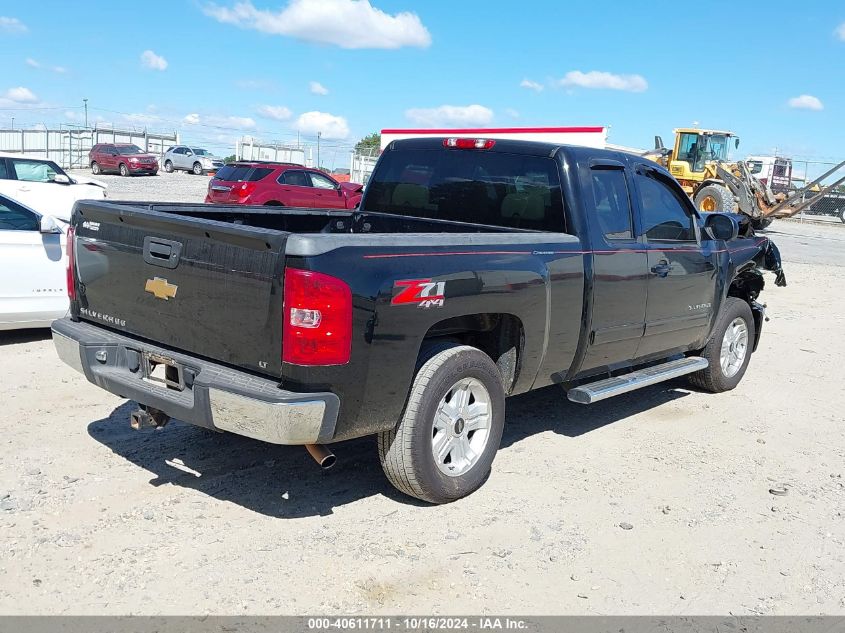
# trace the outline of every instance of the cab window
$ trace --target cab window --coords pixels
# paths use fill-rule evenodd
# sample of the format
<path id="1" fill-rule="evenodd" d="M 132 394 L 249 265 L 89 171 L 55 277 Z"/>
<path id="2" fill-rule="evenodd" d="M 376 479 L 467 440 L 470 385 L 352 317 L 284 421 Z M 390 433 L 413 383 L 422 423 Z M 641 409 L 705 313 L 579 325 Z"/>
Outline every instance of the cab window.
<path id="1" fill-rule="evenodd" d="M 325 189 L 335 189 L 335 183 L 331 180 L 323 175 L 312 172 L 309 173 L 311 180 L 312 186 L 316 188 Z"/>
<path id="2" fill-rule="evenodd" d="M 53 162 L 18 159 L 9 159 L 16 178 L 22 181 L 47 183 L 54 180 L 57 174 L 63 173 L 59 167 Z"/>
<path id="3" fill-rule="evenodd" d="M 38 220 L 35 214 L 28 210 L 7 200 L 0 200 L 0 230 L 14 230 L 33 231 L 38 229 Z"/>
<path id="4" fill-rule="evenodd" d="M 676 242 L 696 242 L 696 235 L 694 225 L 694 219 L 688 210 L 686 205 L 680 198 L 680 193 L 666 183 L 652 170 L 644 174 L 638 173 L 635 177 L 638 189 L 643 231 L 649 241 Z"/>

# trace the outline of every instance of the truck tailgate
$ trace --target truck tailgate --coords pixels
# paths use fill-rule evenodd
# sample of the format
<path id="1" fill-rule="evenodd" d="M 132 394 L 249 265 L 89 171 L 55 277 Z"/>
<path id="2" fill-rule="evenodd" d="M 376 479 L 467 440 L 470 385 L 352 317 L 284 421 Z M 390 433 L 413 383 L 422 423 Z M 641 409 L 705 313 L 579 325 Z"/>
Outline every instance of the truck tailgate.
<path id="1" fill-rule="evenodd" d="M 75 317 L 178 350 L 269 375 L 281 375 L 281 327 L 284 248 L 288 233 L 160 212 L 146 207 L 104 203 L 79 203 L 72 219 L 76 230 L 77 305 L 72 307 Z"/>

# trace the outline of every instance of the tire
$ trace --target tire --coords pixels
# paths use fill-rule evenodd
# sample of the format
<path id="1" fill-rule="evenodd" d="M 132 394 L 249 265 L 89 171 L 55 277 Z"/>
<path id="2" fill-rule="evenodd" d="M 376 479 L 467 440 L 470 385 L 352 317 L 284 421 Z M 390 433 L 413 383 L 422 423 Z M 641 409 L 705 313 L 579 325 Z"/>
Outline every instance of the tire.
<path id="1" fill-rule="evenodd" d="M 843 224 L 844 223 L 845 223 L 845 207 L 841 208 L 839 214 L 839 218 Z"/>
<path id="2" fill-rule="evenodd" d="M 195 175 L 202 175 L 203 171 L 202 166 L 199 162 L 195 162 L 193 165 L 192 169 L 192 173 Z"/>
<path id="3" fill-rule="evenodd" d="M 92 174 L 96 175 L 100 175 L 101 173 L 101 169 L 98 163 L 96 162 L 92 162 L 91 167 Z"/>
<path id="4" fill-rule="evenodd" d="M 129 172 L 127 167 L 124 163 L 120 163 L 119 167 L 119 171 L 120 175 L 124 177 L 129 176 Z"/>
<path id="5" fill-rule="evenodd" d="M 754 319 L 749 304 L 744 300 L 734 297 L 728 297 L 717 318 L 713 334 L 700 355 L 709 361 L 709 366 L 705 369 L 690 375 L 689 380 L 696 387 L 714 393 L 718 393 L 734 389 L 743 378 L 752 354 L 756 332 Z M 744 349 L 740 364 L 729 364 L 728 371 L 723 368 L 723 346 L 730 337 L 738 333 L 736 327 L 741 322 L 745 329 Z M 731 349 L 738 349 L 740 341 L 738 339 Z M 728 353 L 728 359 L 736 360 L 735 356 Z"/>
<path id="6" fill-rule="evenodd" d="M 751 220 L 751 224 L 752 228 L 756 231 L 766 229 L 772 224 L 773 220 L 772 218 L 756 218 Z"/>
<path id="7" fill-rule="evenodd" d="M 487 478 L 500 443 L 504 425 L 505 395 L 499 371 L 488 355 L 473 347 L 454 344 L 442 344 L 423 352 L 424 359 L 415 376 L 405 411 L 396 427 L 378 435 L 378 450 L 382 467 L 389 481 L 399 490 L 410 496 L 435 504 L 451 502 L 470 494 L 479 488 Z M 481 415 L 479 406 L 486 399 L 486 415 Z M 436 459 L 434 453 L 436 446 L 446 459 Z M 466 416 L 471 407 L 477 407 L 476 415 Z M 476 427 L 470 431 L 465 416 Z"/>
<path id="8" fill-rule="evenodd" d="M 712 212 L 717 211 L 732 212 L 736 212 L 737 206 L 733 195 L 728 188 L 717 184 L 710 184 L 703 187 L 695 194 L 694 201 L 695 206 L 699 211 Z"/>
<path id="9" fill-rule="evenodd" d="M 166 162 L 165 160 L 164 168 L 165 172 L 169 173 L 173 173 L 174 170 L 173 167 L 172 161 L 168 160 Z"/>

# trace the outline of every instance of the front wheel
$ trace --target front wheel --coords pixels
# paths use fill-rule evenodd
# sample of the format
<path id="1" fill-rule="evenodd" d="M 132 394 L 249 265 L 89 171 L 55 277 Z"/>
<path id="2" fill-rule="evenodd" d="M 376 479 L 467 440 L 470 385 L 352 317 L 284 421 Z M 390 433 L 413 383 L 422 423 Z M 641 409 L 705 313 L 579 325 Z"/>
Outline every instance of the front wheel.
<path id="1" fill-rule="evenodd" d="M 129 175 L 129 172 L 127 166 L 123 163 L 122 162 L 119 166 L 119 172 L 121 176 L 125 177 Z"/>
<path id="2" fill-rule="evenodd" d="M 92 174 L 97 175 L 101 174 L 101 169 L 98 163 L 94 161 L 91 165 L 91 168 Z"/>
<path id="3" fill-rule="evenodd" d="M 406 409 L 396 428 L 379 434 L 378 445 L 380 460 L 386 476 L 397 489 L 411 496 L 433 503 L 451 502 L 470 494 L 479 488 L 487 478 L 500 443 L 504 424 L 505 396 L 500 373 L 490 357 L 473 347 L 458 344 L 428 350 L 427 359 L 419 369 L 414 380 Z"/>
<path id="4" fill-rule="evenodd" d="M 690 375 L 689 379 L 692 384 L 707 391 L 718 393 L 734 389 L 744 376 L 753 350 L 756 332 L 754 319 L 749 304 L 744 300 L 728 296 L 717 318 L 713 334 L 700 355 L 709 361 L 709 366 L 705 369 Z"/>
<path id="5" fill-rule="evenodd" d="M 199 162 L 194 162 L 192 170 L 195 175 L 202 175 L 203 171 L 202 166 Z"/>
<path id="6" fill-rule="evenodd" d="M 710 184 L 703 187 L 695 194 L 694 201 L 695 206 L 699 211 L 710 212 L 736 212 L 736 204 L 732 192 L 726 187 L 716 184 Z"/>
<path id="7" fill-rule="evenodd" d="M 165 172 L 170 173 L 174 172 L 172 161 L 169 160 L 165 161 L 164 166 Z"/>

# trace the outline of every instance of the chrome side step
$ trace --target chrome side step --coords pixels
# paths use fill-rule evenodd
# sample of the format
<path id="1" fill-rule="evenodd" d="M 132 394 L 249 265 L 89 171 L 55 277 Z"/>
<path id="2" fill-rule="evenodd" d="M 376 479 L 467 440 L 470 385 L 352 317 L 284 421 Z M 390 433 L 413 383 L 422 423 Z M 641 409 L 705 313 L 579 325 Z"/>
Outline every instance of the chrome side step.
<path id="1" fill-rule="evenodd" d="M 699 357 L 687 357 L 632 372 L 623 376 L 613 377 L 587 384 L 568 390 L 567 396 L 570 401 L 582 404 L 589 404 L 651 385 L 707 368 L 709 363 L 706 359 Z"/>

